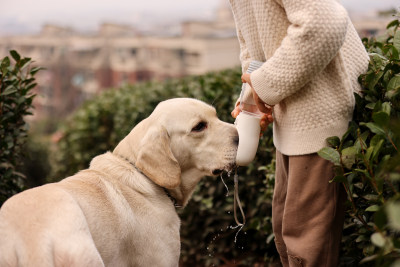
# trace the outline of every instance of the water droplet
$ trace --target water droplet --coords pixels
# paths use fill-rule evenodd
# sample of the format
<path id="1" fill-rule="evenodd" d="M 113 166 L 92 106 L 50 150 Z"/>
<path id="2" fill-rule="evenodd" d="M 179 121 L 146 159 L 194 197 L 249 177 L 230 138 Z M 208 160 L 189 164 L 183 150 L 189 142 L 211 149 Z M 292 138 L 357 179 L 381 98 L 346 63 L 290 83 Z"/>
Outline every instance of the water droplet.
<path id="1" fill-rule="evenodd" d="M 223 183 L 227 191 L 226 196 L 230 195 L 229 194 L 229 189 L 224 180 L 222 176 L 222 173 L 220 176 L 221 180 Z"/>
<path id="2" fill-rule="evenodd" d="M 231 225 L 231 229 L 235 229 L 239 227 L 240 227 L 238 231 L 236 232 L 234 242 L 235 244 L 237 241 L 237 237 L 239 233 L 242 229 L 244 226 L 244 224 L 240 225 L 238 225 L 234 227 L 232 226 Z"/>

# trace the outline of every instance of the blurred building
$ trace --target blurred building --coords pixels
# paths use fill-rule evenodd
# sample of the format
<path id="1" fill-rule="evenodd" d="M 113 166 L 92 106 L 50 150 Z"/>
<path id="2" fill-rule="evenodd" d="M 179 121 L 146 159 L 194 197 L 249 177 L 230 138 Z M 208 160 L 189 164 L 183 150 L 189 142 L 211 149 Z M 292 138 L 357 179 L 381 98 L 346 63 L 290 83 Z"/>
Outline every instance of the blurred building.
<path id="1" fill-rule="evenodd" d="M 381 36 L 386 33 L 386 27 L 391 20 L 399 19 L 394 16 L 398 11 L 395 9 L 384 11 L 374 11 L 369 13 L 359 14 L 354 14 L 350 11 L 350 16 L 355 27 L 361 38 L 362 37 L 366 37 Z"/>
<path id="2" fill-rule="evenodd" d="M 9 50 L 16 49 L 22 56 L 30 57 L 35 61 L 35 65 L 44 67 L 47 69 L 38 73 L 37 78 L 39 86 L 35 106 L 35 118 L 51 116 L 56 117 L 62 117 L 68 114 L 85 100 L 104 90 L 117 87 L 125 83 L 133 83 L 149 80 L 163 80 L 169 78 L 201 74 L 211 71 L 221 70 L 239 65 L 239 46 L 236 36 L 234 23 L 229 6 L 221 0 L 221 4 L 216 13 L 215 20 L 206 22 L 196 21 L 183 22 L 181 34 L 172 36 L 161 33 L 151 36 L 142 34 L 131 26 L 107 23 L 102 25 L 96 34 L 84 35 L 69 28 L 60 27 L 53 25 L 45 25 L 39 35 L 30 36 L 13 36 L 0 38 L 0 58 L 9 55 Z"/>
<path id="3" fill-rule="evenodd" d="M 15 49 L 23 56 L 32 58 L 36 65 L 47 68 L 36 75 L 40 87 L 36 88 L 38 95 L 35 100 L 35 118 L 48 117 L 59 118 L 68 114 L 83 102 L 104 90 L 117 87 L 125 83 L 133 83 L 149 80 L 163 80 L 168 78 L 202 74 L 211 71 L 215 71 L 239 65 L 239 45 L 236 35 L 235 26 L 228 1 L 221 0 L 213 21 L 187 21 L 182 23 L 180 34 L 172 33 L 165 29 L 160 29 L 155 35 L 144 34 L 131 26 L 108 23 L 103 24 L 95 34 L 84 34 L 77 32 L 72 29 L 53 25 L 45 25 L 39 35 L 0 37 L 0 58 L 8 55 L 10 50 Z M 369 36 L 381 33 L 385 29 L 388 19 L 380 19 L 376 16 L 368 19 L 353 18 L 354 23 L 361 36 Z"/>

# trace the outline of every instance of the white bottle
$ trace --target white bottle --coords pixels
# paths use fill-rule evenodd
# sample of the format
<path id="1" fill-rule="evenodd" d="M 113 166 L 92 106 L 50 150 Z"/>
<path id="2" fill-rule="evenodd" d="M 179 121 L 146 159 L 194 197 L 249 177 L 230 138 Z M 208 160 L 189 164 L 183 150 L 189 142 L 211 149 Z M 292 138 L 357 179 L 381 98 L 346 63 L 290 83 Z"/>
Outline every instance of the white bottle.
<path id="1" fill-rule="evenodd" d="M 237 128 L 239 137 L 239 143 L 236 158 L 236 164 L 240 166 L 246 166 L 253 161 L 257 151 L 260 135 L 260 126 L 261 114 L 253 111 L 258 110 L 254 103 L 244 103 L 244 97 L 246 89 L 247 88 L 251 89 L 246 85 L 248 84 L 243 84 L 241 93 L 240 98 L 240 107 L 242 111 L 240 112 L 235 121 L 235 124 Z M 250 73 L 260 67 L 264 63 L 257 61 L 252 61 L 246 73 Z"/>
<path id="2" fill-rule="evenodd" d="M 260 135 L 260 122 L 261 116 L 257 114 L 249 113 L 251 112 L 242 111 L 236 118 L 235 124 L 237 128 L 239 136 L 239 143 L 236 158 L 236 164 L 240 166 L 247 166 L 254 158 L 256 154 L 258 146 Z"/>

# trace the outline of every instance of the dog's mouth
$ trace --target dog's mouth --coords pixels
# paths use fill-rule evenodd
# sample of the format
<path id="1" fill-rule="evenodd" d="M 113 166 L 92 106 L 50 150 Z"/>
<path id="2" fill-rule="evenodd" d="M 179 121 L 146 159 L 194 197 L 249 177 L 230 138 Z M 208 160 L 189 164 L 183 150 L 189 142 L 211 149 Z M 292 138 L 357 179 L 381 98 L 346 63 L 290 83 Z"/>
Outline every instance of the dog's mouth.
<path id="1" fill-rule="evenodd" d="M 222 174 L 224 170 L 222 169 L 216 169 L 212 171 L 213 176 L 214 175 L 218 175 Z"/>
<path id="2" fill-rule="evenodd" d="M 236 168 L 236 164 L 235 163 L 231 163 L 226 166 L 222 168 L 218 169 L 214 169 L 212 172 L 213 175 L 219 175 L 223 173 L 225 171 L 229 173 L 230 172 Z"/>

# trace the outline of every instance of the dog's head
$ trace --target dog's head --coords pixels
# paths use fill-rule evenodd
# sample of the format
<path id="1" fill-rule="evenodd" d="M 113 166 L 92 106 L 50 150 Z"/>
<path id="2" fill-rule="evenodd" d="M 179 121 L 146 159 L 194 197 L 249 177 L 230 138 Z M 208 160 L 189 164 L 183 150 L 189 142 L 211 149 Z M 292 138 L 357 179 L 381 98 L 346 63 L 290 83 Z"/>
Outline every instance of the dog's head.
<path id="1" fill-rule="evenodd" d="M 117 147 L 114 152 L 126 158 L 135 163 L 137 168 L 157 184 L 167 189 L 179 189 L 184 195 L 192 194 L 185 191 L 192 191 L 201 177 L 207 175 L 211 176 L 216 175 L 225 170 L 228 171 L 234 168 L 238 142 L 238 134 L 234 125 L 223 122 L 217 118 L 216 111 L 212 106 L 198 100 L 186 98 L 178 98 L 161 102 L 149 117 L 137 125 L 132 131 Z"/>

